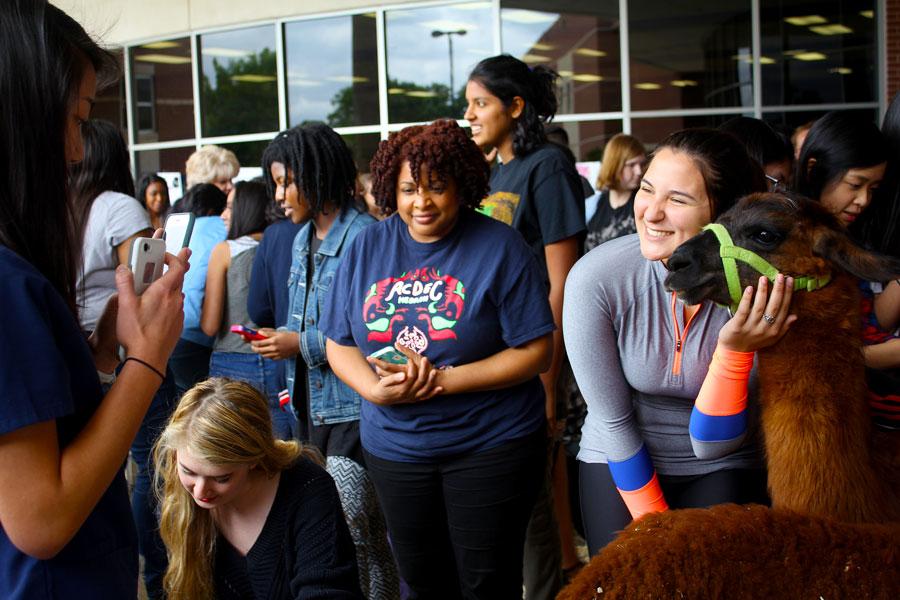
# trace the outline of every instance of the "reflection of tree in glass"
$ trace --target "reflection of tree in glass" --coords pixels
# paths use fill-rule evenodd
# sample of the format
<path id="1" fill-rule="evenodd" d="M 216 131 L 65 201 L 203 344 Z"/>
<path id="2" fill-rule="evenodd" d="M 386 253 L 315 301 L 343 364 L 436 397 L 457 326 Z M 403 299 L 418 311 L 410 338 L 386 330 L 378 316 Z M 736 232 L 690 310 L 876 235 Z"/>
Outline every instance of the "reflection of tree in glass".
<path id="1" fill-rule="evenodd" d="M 395 123 L 429 121 L 439 118 L 450 118 L 461 119 L 466 107 L 464 86 L 458 89 L 451 103 L 448 98 L 449 89 L 446 84 L 435 83 L 425 86 L 389 79 L 388 83 L 389 121 Z M 348 86 L 337 92 L 331 101 L 334 111 L 327 116 L 329 125 L 337 127 L 351 122 L 354 108 L 354 86 Z"/>
<path id="2" fill-rule="evenodd" d="M 239 162 L 242 167 L 259 167 L 262 162 L 262 153 L 271 141 L 269 140 L 263 140 L 261 141 L 249 142 L 230 144 L 224 144 L 221 146 L 234 152 Z"/>
<path id="3" fill-rule="evenodd" d="M 203 74 L 201 82 L 201 91 L 203 122 L 203 133 L 208 136 L 252 133 L 278 130 L 276 71 L 276 56 L 274 51 L 264 48 L 258 53 L 239 59 L 229 61 L 224 67 L 217 59 L 213 60 L 215 88 L 211 83 L 209 75 Z"/>

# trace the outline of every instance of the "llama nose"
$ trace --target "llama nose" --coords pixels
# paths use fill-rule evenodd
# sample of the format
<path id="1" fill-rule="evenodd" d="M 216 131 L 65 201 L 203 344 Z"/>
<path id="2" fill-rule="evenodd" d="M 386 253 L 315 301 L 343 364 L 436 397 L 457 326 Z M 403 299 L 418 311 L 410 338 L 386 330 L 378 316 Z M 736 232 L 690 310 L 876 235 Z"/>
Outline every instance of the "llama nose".
<path id="1" fill-rule="evenodd" d="M 692 261 L 691 260 L 687 252 L 682 249 L 677 249 L 668 260 L 665 267 L 671 272 L 675 272 L 690 267 Z"/>

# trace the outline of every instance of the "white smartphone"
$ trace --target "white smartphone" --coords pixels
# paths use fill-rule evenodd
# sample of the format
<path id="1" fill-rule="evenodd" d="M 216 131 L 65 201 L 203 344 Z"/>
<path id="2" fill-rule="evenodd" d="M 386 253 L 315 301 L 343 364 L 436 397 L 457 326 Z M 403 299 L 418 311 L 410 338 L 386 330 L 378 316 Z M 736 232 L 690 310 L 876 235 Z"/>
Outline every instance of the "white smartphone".
<path id="1" fill-rule="evenodd" d="M 166 243 L 163 239 L 143 238 L 136 238 L 132 246 L 131 256 L 129 265 L 134 275 L 134 283 L 135 291 L 138 295 L 142 294 L 150 284 L 162 275 L 166 251 Z"/>
<path id="2" fill-rule="evenodd" d="M 165 235 L 166 251 L 176 256 L 180 250 L 188 246 L 190 241 L 194 224 L 194 215 L 189 212 L 184 212 L 180 213 L 173 213 L 167 216 L 164 227 Z"/>

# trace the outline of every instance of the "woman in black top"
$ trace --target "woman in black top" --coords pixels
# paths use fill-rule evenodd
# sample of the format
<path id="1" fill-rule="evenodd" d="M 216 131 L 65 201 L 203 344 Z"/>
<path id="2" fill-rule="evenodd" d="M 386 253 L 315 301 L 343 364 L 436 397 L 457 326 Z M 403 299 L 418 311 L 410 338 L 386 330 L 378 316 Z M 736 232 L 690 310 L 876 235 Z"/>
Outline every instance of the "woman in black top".
<path id="1" fill-rule="evenodd" d="M 164 582 L 168 600 L 245 599 L 263 598 L 282 599 L 361 599 L 355 554 L 333 480 L 318 464 L 322 457 L 293 441 L 275 440 L 266 399 L 252 386 L 242 382 L 212 378 L 190 389 L 181 400 L 153 453 L 162 496 L 160 531 L 170 559 Z"/>

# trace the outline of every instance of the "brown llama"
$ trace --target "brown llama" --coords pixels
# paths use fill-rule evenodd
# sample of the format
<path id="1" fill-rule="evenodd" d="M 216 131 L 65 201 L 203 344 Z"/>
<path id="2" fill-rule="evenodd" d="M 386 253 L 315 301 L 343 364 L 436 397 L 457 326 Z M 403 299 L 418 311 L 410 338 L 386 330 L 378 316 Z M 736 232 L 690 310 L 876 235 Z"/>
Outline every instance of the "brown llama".
<path id="1" fill-rule="evenodd" d="M 861 343 L 858 279 L 885 281 L 900 275 L 900 261 L 867 253 L 851 242 L 833 216 L 816 203 L 779 194 L 758 194 L 746 198 L 719 219 L 735 245 L 755 253 L 784 274 L 831 281 L 820 290 L 794 292 L 790 311 L 799 317 L 779 343 L 758 352 L 759 397 L 772 509 L 729 505 L 648 515 L 630 525 L 560 594 L 559 599 L 605 598 L 820 597 L 900 598 L 900 434 L 873 429 L 867 403 Z M 666 285 L 691 305 L 708 299 L 728 306 L 731 302 L 718 237 L 708 230 L 681 245 L 669 260 Z M 741 287 L 756 285 L 760 274 L 744 262 L 736 263 Z"/>

